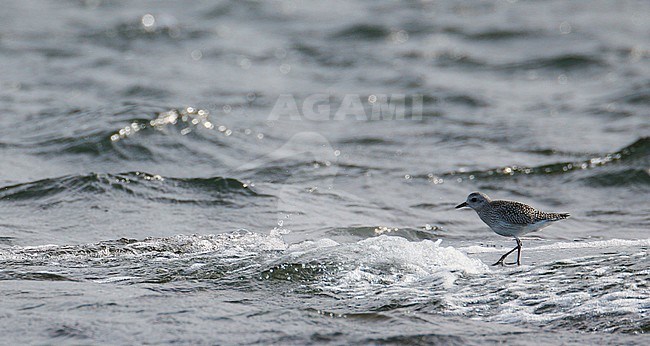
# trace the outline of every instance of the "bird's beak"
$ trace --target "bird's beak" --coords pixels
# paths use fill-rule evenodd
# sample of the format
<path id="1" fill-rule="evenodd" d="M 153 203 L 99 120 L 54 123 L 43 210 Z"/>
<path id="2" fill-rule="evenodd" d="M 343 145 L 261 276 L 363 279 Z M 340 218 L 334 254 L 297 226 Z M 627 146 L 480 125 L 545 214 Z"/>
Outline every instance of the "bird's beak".
<path id="1" fill-rule="evenodd" d="M 461 208 L 466 207 L 468 206 L 467 202 L 464 202 L 460 204 L 455 207 L 457 209 Z"/>

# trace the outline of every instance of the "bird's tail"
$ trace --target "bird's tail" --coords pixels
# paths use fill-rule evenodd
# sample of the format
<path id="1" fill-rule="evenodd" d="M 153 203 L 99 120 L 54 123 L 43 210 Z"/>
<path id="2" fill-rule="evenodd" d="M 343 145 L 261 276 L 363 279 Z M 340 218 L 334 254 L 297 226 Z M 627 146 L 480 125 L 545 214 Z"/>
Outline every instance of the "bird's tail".
<path id="1" fill-rule="evenodd" d="M 565 219 L 570 217 L 570 214 L 568 213 L 549 213 L 549 215 L 552 219 L 556 220 L 560 220 Z"/>

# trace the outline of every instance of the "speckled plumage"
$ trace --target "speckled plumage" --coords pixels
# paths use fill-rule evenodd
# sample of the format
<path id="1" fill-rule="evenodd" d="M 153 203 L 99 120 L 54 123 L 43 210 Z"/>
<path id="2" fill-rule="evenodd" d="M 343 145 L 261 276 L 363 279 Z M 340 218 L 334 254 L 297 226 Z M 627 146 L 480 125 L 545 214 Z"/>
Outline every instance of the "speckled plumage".
<path id="1" fill-rule="evenodd" d="M 528 205 L 516 201 L 498 200 L 492 200 L 485 194 L 478 192 L 473 192 L 468 196 L 466 201 L 457 206 L 456 208 L 469 207 L 475 210 L 480 218 L 484 222 L 496 233 L 503 236 L 513 236 L 517 242 L 517 247 L 502 257 L 496 264 L 502 264 L 506 256 L 516 249 L 518 250 L 518 257 L 517 264 L 520 264 L 521 253 L 521 242 L 518 237 L 531 232 L 537 231 L 547 226 L 556 221 L 568 218 L 569 213 L 549 213 L 540 211 Z"/>
<path id="2" fill-rule="evenodd" d="M 540 211 L 528 205 L 515 201 L 495 200 L 489 202 L 489 206 L 476 211 L 480 218 L 493 230 L 498 234 L 506 236 L 518 236 L 535 231 L 547 226 L 552 222 L 567 218 L 569 214 L 552 213 L 548 213 Z"/>

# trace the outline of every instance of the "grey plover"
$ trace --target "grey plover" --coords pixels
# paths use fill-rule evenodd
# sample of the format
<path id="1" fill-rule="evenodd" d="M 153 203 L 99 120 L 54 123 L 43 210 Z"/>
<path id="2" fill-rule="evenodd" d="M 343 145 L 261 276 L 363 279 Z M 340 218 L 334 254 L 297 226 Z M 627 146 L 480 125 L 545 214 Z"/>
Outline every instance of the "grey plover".
<path id="1" fill-rule="evenodd" d="M 492 200 L 485 194 L 478 192 L 473 192 L 468 196 L 466 201 L 455 207 L 457 208 L 470 207 L 476 211 L 481 220 L 485 223 L 496 233 L 503 236 L 511 236 L 516 240 L 517 246 L 502 256 L 494 265 L 504 265 L 504 260 L 508 255 L 517 250 L 517 261 L 509 264 L 521 265 L 521 252 L 522 244 L 519 237 L 531 232 L 537 231 L 547 226 L 556 221 L 568 218 L 569 213 L 549 213 L 540 211 L 528 205 L 516 201 L 498 200 Z"/>

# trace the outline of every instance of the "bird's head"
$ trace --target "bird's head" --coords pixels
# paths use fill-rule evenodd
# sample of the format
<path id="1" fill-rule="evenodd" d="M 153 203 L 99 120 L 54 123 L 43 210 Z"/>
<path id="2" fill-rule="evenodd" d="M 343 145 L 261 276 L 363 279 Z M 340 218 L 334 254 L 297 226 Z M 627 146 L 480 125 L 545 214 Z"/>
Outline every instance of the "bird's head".
<path id="1" fill-rule="evenodd" d="M 455 208 L 469 207 L 475 210 L 479 210 L 489 204 L 490 198 L 486 195 L 480 192 L 473 192 L 467 197 L 466 201 L 456 206 Z"/>

